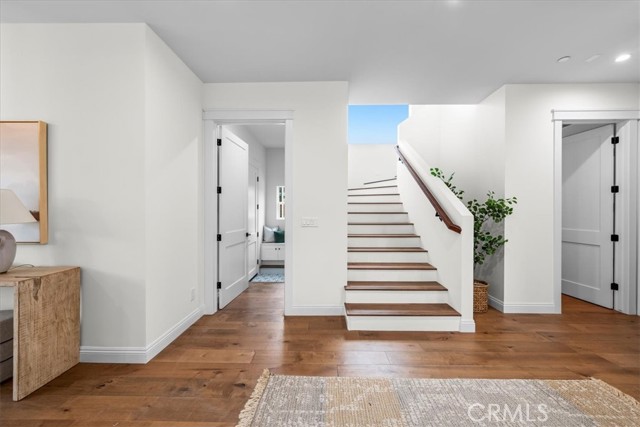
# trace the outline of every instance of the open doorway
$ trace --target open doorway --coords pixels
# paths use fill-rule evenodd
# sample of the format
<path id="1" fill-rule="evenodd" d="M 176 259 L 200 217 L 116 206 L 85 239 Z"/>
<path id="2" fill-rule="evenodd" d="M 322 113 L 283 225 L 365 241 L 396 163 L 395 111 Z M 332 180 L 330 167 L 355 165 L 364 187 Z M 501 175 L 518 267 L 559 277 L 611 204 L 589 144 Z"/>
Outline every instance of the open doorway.
<path id="1" fill-rule="evenodd" d="M 292 178 L 291 150 L 293 142 L 293 115 L 292 111 L 224 110 L 212 110 L 203 113 L 205 140 L 204 153 L 203 260 L 203 273 L 205 285 L 205 314 L 212 314 L 241 293 L 247 286 L 250 279 L 260 272 L 267 207 L 267 152 L 273 148 L 279 149 L 284 158 L 281 164 L 284 186 L 290 195 L 293 187 Z M 282 228 L 289 238 L 282 243 L 283 265 L 289 278 L 293 263 L 291 223 L 285 222 Z M 223 135 L 232 139 L 226 146 L 234 148 L 238 158 L 224 160 L 227 164 L 219 163 L 227 153 L 218 144 L 225 146 Z M 224 232 L 233 232 L 244 240 L 240 243 L 229 239 L 225 242 Z M 233 262 L 228 261 L 224 252 L 231 243 L 236 244 L 233 248 Z M 292 293 L 291 284 L 285 279 L 285 303 Z M 240 160 L 242 151 L 243 143 L 246 148 L 245 161 Z M 225 217 L 232 226 L 224 230 Z M 222 196 L 229 196 L 236 202 L 231 203 Z M 233 205 L 231 214 L 224 208 Z M 225 185 L 236 191 L 225 191 Z M 291 208 L 287 207 L 287 215 L 291 215 Z"/>
<path id="2" fill-rule="evenodd" d="M 584 112 L 557 112 L 564 120 L 555 122 L 556 160 L 556 245 L 555 249 L 556 269 L 556 300 L 559 304 L 561 293 L 628 314 L 637 314 L 638 301 L 637 264 L 638 217 L 637 212 L 638 188 L 638 119 L 625 120 L 624 112 L 602 112 L 600 118 L 592 112 L 587 117 Z"/>

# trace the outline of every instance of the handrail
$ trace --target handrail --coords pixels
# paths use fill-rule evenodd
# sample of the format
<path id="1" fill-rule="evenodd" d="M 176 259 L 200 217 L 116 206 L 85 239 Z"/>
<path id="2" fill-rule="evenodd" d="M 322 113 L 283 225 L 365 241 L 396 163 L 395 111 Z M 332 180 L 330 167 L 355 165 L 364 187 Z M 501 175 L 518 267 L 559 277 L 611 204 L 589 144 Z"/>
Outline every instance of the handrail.
<path id="1" fill-rule="evenodd" d="M 444 209 L 429 189 L 424 181 L 420 177 L 410 163 L 403 154 L 398 146 L 394 146 L 400 158 L 399 160 L 403 163 L 410 173 L 434 208 L 438 217 L 443 221 L 447 228 L 457 233 L 461 233 L 462 229 L 452 221 Z"/>

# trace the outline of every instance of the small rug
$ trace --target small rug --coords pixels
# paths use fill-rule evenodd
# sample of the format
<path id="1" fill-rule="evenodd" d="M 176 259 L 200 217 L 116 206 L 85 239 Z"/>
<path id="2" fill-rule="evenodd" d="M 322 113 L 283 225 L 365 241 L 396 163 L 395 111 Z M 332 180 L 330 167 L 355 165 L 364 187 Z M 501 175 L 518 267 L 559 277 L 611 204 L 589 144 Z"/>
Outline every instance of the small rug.
<path id="1" fill-rule="evenodd" d="M 253 283 L 255 282 L 262 283 L 280 283 L 284 282 L 284 274 L 278 273 L 260 273 L 249 281 Z"/>
<path id="2" fill-rule="evenodd" d="M 272 375 L 266 369 L 241 414 L 238 427 L 406 427 L 479 426 L 554 426 L 558 427 L 611 426 L 640 426 L 640 402 L 599 380 L 521 380 L 372 378 L 332 377 L 315 377 Z"/>

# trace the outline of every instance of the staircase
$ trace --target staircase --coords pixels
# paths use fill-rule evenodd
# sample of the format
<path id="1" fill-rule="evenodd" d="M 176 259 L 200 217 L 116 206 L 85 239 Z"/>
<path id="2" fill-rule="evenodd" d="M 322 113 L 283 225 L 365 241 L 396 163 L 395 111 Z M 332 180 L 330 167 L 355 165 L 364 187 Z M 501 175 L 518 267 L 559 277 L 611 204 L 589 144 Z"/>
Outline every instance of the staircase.
<path id="1" fill-rule="evenodd" d="M 438 272 L 436 267 L 430 264 L 428 251 L 422 247 L 420 236 L 415 234 L 415 229 L 403 207 L 395 180 L 389 180 L 349 189 L 348 228 L 348 282 L 346 286 L 345 311 L 348 330 L 395 331 L 460 331 L 460 314 L 448 304 L 449 296 L 447 289 L 438 282 Z"/>

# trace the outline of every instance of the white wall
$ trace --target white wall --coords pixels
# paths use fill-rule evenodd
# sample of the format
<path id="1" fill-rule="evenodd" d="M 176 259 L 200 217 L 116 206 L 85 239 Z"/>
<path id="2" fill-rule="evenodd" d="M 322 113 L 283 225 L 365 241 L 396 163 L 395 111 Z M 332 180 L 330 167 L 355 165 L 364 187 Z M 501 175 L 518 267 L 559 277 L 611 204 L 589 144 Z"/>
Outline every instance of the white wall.
<path id="1" fill-rule="evenodd" d="M 105 25 L 65 24 L 1 24 L 0 29 L 0 112 L 2 120 L 41 120 L 48 123 L 48 171 L 49 245 L 19 245 L 15 263 L 42 265 L 76 265 L 82 267 L 82 311 L 81 344 L 85 346 L 110 347 L 144 347 L 146 343 L 145 268 L 145 113 L 144 59 L 145 29 L 144 25 L 109 24 Z"/>
<path id="2" fill-rule="evenodd" d="M 81 347 L 83 360 L 143 362 L 169 342 L 179 331 L 197 318 L 202 300 L 200 217 L 202 197 L 200 193 L 201 107 L 202 84 L 145 24 L 1 24 L 0 29 L 0 112 L 2 120 L 43 120 L 49 124 L 48 145 L 49 211 L 50 237 L 48 245 L 20 245 L 16 262 L 40 265 L 76 265 L 82 267 L 82 306 Z M 190 301 L 190 288 L 196 288 L 196 301 Z"/>
<path id="3" fill-rule="evenodd" d="M 276 220 L 276 186 L 285 186 L 284 174 L 285 168 L 285 154 L 283 148 L 270 148 L 266 150 L 267 154 L 267 172 L 265 181 L 266 183 L 266 200 L 265 204 L 266 212 L 265 214 L 266 220 L 265 224 L 271 227 L 278 226 L 284 230 L 285 224 L 285 220 Z"/>
<path id="4" fill-rule="evenodd" d="M 552 312 L 556 310 L 553 304 L 553 160 L 553 124 L 551 120 L 551 110 L 616 110 L 621 109 L 638 110 L 639 84 L 548 84 L 542 85 L 506 85 L 505 194 L 518 197 L 518 204 L 513 216 L 507 218 L 505 225 L 505 234 L 509 241 L 505 247 L 504 296 L 505 311 L 516 312 Z"/>
<path id="5" fill-rule="evenodd" d="M 348 144 L 348 184 L 349 188 L 355 188 L 360 187 L 366 182 L 382 180 L 393 178 L 396 176 L 396 165 L 398 158 L 395 149 L 395 144 Z M 384 186 L 384 183 L 379 184 Z"/>
<path id="6" fill-rule="evenodd" d="M 145 174 L 144 179 L 146 194 L 145 222 L 146 226 L 146 261 L 145 266 L 147 321 L 146 344 L 151 345 L 178 324 L 199 316 L 198 311 L 203 304 L 204 285 L 201 252 L 202 240 L 200 231 L 202 227 L 201 209 L 202 137 L 202 82 L 153 31 L 145 27 Z M 192 289 L 196 297 L 191 301 Z"/>
<path id="7" fill-rule="evenodd" d="M 292 151 L 287 146 L 287 156 L 291 156 L 293 188 L 287 186 L 287 210 L 294 213 L 287 218 L 287 227 L 291 226 L 295 235 L 287 234 L 287 241 L 296 249 L 287 255 L 293 277 L 286 277 L 293 285 L 292 294 L 286 298 L 286 314 L 342 314 L 343 288 L 346 282 L 347 213 L 347 121 L 348 87 L 347 82 L 316 82 L 312 83 L 251 83 L 205 84 L 204 109 L 294 110 Z M 319 228 L 301 228 L 301 217 L 318 217 Z M 318 261 L 323 263 L 323 275 L 316 275 Z"/>

